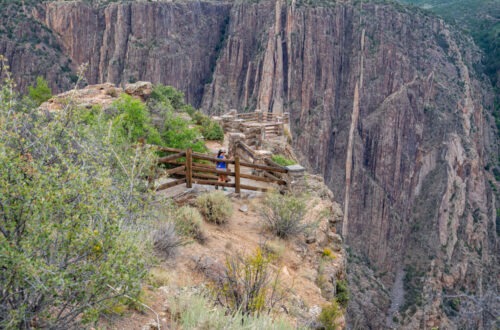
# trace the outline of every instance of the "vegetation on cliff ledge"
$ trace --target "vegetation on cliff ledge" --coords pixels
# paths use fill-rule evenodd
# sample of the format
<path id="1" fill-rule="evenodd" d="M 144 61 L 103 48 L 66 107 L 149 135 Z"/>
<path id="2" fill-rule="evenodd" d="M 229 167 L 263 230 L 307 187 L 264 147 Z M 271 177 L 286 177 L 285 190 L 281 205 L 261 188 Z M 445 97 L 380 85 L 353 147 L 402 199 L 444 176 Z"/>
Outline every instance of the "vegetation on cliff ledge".
<path id="1" fill-rule="evenodd" d="M 146 149 L 131 149 L 129 145 L 116 143 L 114 137 L 119 133 L 98 122 L 94 125 L 85 125 L 82 115 L 70 104 L 58 113 L 42 113 L 27 99 L 22 100 L 12 92 L 13 84 L 8 75 L 0 91 L 0 165 L 0 286 L 0 328 L 69 328 L 80 322 L 95 322 L 101 313 L 120 303 L 132 303 L 141 291 L 141 281 L 147 272 L 145 251 L 149 248 L 138 229 L 150 226 L 152 215 L 147 211 L 150 199 L 146 193 L 142 178 L 150 168 L 152 154 Z"/>

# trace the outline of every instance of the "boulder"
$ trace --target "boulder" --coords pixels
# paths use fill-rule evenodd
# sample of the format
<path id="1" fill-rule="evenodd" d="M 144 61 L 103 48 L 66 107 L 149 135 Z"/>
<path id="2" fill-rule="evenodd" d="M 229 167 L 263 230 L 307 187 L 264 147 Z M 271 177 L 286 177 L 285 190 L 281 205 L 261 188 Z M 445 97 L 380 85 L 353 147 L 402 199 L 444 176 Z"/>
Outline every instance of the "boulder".
<path id="1" fill-rule="evenodd" d="M 140 81 L 138 82 L 125 85 L 125 93 L 129 94 L 129 95 L 138 97 L 142 99 L 143 100 L 147 100 L 151 94 L 153 86 L 151 82 L 148 82 Z"/>

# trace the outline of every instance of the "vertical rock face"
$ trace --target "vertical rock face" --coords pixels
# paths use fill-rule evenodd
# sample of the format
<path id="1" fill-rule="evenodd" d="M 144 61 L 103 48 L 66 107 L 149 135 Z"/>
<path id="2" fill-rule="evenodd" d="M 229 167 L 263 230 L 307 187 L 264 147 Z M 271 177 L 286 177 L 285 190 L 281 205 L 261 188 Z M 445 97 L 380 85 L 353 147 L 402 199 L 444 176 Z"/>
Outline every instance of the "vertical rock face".
<path id="1" fill-rule="evenodd" d="M 375 290 L 371 300 L 355 293 L 351 307 L 364 313 L 353 313 L 352 321 L 359 325 L 380 327 L 395 326 L 392 317 L 408 327 L 416 328 L 455 324 L 470 327 L 490 327 L 491 319 L 483 308 L 492 293 L 498 292 L 498 238 L 495 221 L 495 197 L 489 183 L 495 181 L 485 170 L 498 152 L 493 128 L 484 107 L 491 105 L 491 90 L 471 66 L 480 60 L 470 41 L 454 34 L 441 20 L 388 5 L 364 4 L 359 7 L 338 3 L 330 8 L 287 6 L 278 2 L 236 5 L 232 10 L 227 42 L 217 63 L 213 81 L 204 95 L 203 105 L 207 112 L 235 107 L 254 108 L 275 112 L 290 111 L 296 149 L 301 151 L 310 167 L 320 173 L 344 204 L 344 236 L 355 253 L 378 270 L 366 277 L 366 268 L 352 267 L 354 280 L 360 277 L 370 278 L 387 289 Z M 467 319 L 449 304 L 459 294 L 462 312 L 474 305 L 484 312 Z M 397 273 L 405 279 L 399 289 L 390 294 Z"/>
<path id="2" fill-rule="evenodd" d="M 86 76 L 89 83 L 111 82 L 117 84 L 122 84 L 139 80 L 144 80 L 171 85 L 184 91 L 189 102 L 199 104 L 205 83 L 211 78 L 217 55 L 228 20 L 230 5 L 224 4 L 197 2 L 175 3 L 153 3 L 137 2 L 125 4 L 112 4 L 104 8 L 94 8 L 80 2 L 53 2 L 48 4 L 35 15 L 60 38 L 64 50 L 73 60 L 76 65 L 88 62 L 89 66 Z"/>
<path id="3" fill-rule="evenodd" d="M 184 91 L 189 101 L 212 114 L 233 108 L 276 112 L 289 111 L 295 146 L 302 154 L 304 163 L 321 175 L 344 206 L 343 235 L 351 250 L 350 278 L 352 291 L 349 322 L 355 327 L 456 328 L 489 328 L 498 312 L 499 255 L 500 249 L 496 219 L 497 183 L 488 170 L 494 167 L 498 157 L 498 142 L 493 122 L 485 108 L 492 105 L 492 91 L 473 67 L 480 61 L 475 47 L 436 18 L 388 4 L 331 2 L 323 0 L 324 7 L 304 6 L 302 1 L 262 1 L 229 4 L 218 2 L 146 3 L 141 2 L 114 4 L 104 8 L 93 8 L 79 2 L 58 2 L 45 4 L 35 16 L 59 38 L 63 51 L 72 61 L 72 67 L 88 61 L 87 80 L 91 83 L 148 80 L 172 85 Z"/>
<path id="4" fill-rule="evenodd" d="M 29 10 L 16 1 L 0 3 L 0 54 L 4 56 L 8 59 L 8 63 L 18 89 L 22 91 L 26 91 L 28 86 L 33 84 L 37 76 L 45 77 L 55 89 L 66 89 L 70 88 L 74 76 L 71 71 L 71 59 L 66 56 L 62 51 L 56 39 L 44 25 L 37 22 L 32 18 Z"/>

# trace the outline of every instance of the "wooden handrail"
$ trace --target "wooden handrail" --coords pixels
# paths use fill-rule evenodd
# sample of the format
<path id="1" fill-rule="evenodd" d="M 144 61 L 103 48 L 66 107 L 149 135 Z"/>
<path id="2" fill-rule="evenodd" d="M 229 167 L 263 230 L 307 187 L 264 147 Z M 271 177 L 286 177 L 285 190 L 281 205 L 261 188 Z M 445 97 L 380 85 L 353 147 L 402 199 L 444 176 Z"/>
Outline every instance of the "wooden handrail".
<path id="1" fill-rule="evenodd" d="M 166 189 L 182 184 L 186 182 L 186 178 L 182 178 L 171 182 L 165 183 L 156 188 L 156 191 L 158 191 Z"/>
<path id="2" fill-rule="evenodd" d="M 271 173 L 267 172 L 265 172 L 263 173 L 264 177 L 266 177 L 272 180 L 273 181 L 284 181 L 282 180 L 276 176 Z M 285 183 L 286 185 L 286 182 Z"/>
<path id="3" fill-rule="evenodd" d="M 238 148 L 240 149 L 249 155 L 251 158 L 255 159 L 256 157 L 255 153 L 254 152 L 249 146 L 244 143 L 240 141 L 241 142 L 237 143 L 236 148 Z"/>
<path id="4" fill-rule="evenodd" d="M 198 172 L 193 172 L 192 176 L 193 178 L 210 179 L 217 181 L 218 177 L 219 176 L 214 175 L 206 174 Z M 181 172 L 178 174 L 185 175 L 186 175 L 186 172 Z"/>
<path id="5" fill-rule="evenodd" d="M 154 146 L 160 151 L 170 152 L 174 152 L 178 153 L 181 152 L 185 152 L 185 150 L 173 148 L 161 146 Z"/>
<path id="6" fill-rule="evenodd" d="M 191 169 L 203 172 L 213 173 L 217 174 L 226 175 L 231 175 L 231 176 L 235 174 L 235 172 L 228 171 L 224 170 L 218 170 L 215 168 L 210 168 L 194 166 Z"/>
<path id="7" fill-rule="evenodd" d="M 175 174 L 179 172 L 185 171 L 185 165 L 183 166 L 181 166 L 171 169 L 165 171 L 167 175 L 170 175 Z"/>
<path id="8" fill-rule="evenodd" d="M 257 191 L 261 191 L 265 192 L 269 190 L 269 189 L 262 187 L 257 187 L 246 185 L 240 185 L 240 187 L 241 189 Z"/>
<path id="9" fill-rule="evenodd" d="M 181 152 L 171 155 L 160 158 L 156 161 L 159 163 L 166 163 L 169 161 L 173 160 L 186 156 L 186 152 L 182 151 Z"/>
<path id="10" fill-rule="evenodd" d="M 255 154 L 250 151 L 246 149 L 241 148 L 236 151 L 237 154 L 241 154 L 243 156 L 249 156 L 247 157 L 246 158 L 250 157 L 252 159 L 256 159 Z"/>
<path id="11" fill-rule="evenodd" d="M 268 171 L 282 173 L 288 173 L 288 170 L 286 169 L 281 168 L 277 168 L 265 165 L 255 164 L 244 162 L 240 162 L 240 165 L 243 166 L 249 167 L 254 169 L 258 169 Z"/>
<path id="12" fill-rule="evenodd" d="M 207 160 L 215 162 L 225 162 L 229 164 L 234 164 L 234 160 L 228 159 L 221 159 L 216 157 L 204 155 L 204 154 L 197 153 L 193 153 L 193 157 L 194 159 Z"/>
<path id="13" fill-rule="evenodd" d="M 263 121 L 270 121 L 278 119 L 278 117 L 281 117 L 281 119 L 285 120 L 285 115 L 283 114 L 277 115 L 279 114 L 277 114 L 266 112 L 261 113 L 261 114 Z M 253 112 L 251 113 L 238 113 L 236 114 L 236 118 L 241 119 L 253 120 L 257 120 L 259 116 L 257 113 Z"/>
<path id="14" fill-rule="evenodd" d="M 256 181 L 272 183 L 276 183 L 280 185 L 286 185 L 287 183 L 286 181 L 279 179 L 273 179 L 265 177 L 258 176 L 246 174 L 241 173 L 240 176 L 241 178 L 245 178 L 250 179 Z"/>
<path id="15" fill-rule="evenodd" d="M 214 185 L 219 186 L 230 187 L 234 188 L 236 184 L 232 183 L 221 182 L 213 180 L 198 179 L 194 178 L 193 181 L 195 183 L 209 185 Z"/>
<path id="16" fill-rule="evenodd" d="M 186 187 L 191 188 L 193 183 L 230 187 L 234 187 L 237 194 L 243 189 L 262 191 L 267 191 L 267 188 L 241 184 L 241 179 L 247 179 L 259 182 L 274 183 L 281 185 L 285 185 L 288 183 L 274 174 L 280 173 L 288 173 L 287 169 L 272 162 L 272 165 L 257 164 L 243 161 L 239 158 L 238 153 L 243 152 L 247 154 L 253 159 L 257 159 L 257 156 L 251 148 L 245 144 L 240 142 L 237 146 L 235 158 L 222 160 L 216 157 L 194 152 L 191 149 L 183 150 L 165 147 L 158 147 L 158 150 L 166 152 L 175 153 L 158 159 L 157 164 L 170 164 L 177 165 L 177 167 L 164 171 L 169 175 L 174 175 L 181 176 L 181 178 L 161 185 L 155 189 L 158 191 L 169 188 L 181 184 L 186 183 Z M 263 176 L 254 175 L 241 173 L 241 167 L 245 167 L 264 171 Z M 222 170 L 216 168 L 214 164 L 218 162 L 225 162 L 228 164 L 234 164 L 234 171 Z M 219 182 L 217 175 L 223 175 L 234 176 L 236 183 Z M 210 161 L 212 164 L 193 163 L 194 159 Z M 266 164 L 269 161 L 265 160 Z"/>

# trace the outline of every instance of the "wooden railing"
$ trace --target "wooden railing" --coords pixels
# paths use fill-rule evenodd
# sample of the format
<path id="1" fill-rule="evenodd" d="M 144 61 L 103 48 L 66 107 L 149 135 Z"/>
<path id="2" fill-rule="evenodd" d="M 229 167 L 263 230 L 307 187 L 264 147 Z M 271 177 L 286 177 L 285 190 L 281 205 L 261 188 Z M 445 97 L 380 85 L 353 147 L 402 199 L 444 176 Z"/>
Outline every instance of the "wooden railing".
<path id="1" fill-rule="evenodd" d="M 264 126 L 265 132 L 265 136 L 268 137 L 275 135 L 275 136 L 279 136 L 283 134 L 283 124 L 281 123 L 278 123 L 274 124 L 265 124 Z"/>
<path id="2" fill-rule="evenodd" d="M 236 115 L 238 119 L 249 120 L 258 120 L 258 114 L 254 113 L 256 112 L 252 112 L 250 113 L 239 113 Z"/>
<path id="3" fill-rule="evenodd" d="M 283 122 L 287 123 L 289 119 L 288 117 L 289 117 L 288 113 L 279 115 L 273 113 L 265 112 L 260 112 L 256 111 L 256 112 L 241 113 L 237 113 L 236 116 L 237 119 L 241 119 L 246 121 L 265 122 Z"/>
<path id="4" fill-rule="evenodd" d="M 234 150 L 231 151 L 236 155 L 245 161 L 251 163 L 255 163 L 259 159 L 256 152 L 250 146 L 245 143 L 241 141 L 240 141 L 234 145 Z"/>
<path id="5" fill-rule="evenodd" d="M 268 191 L 267 187 L 252 185 L 252 182 L 261 182 L 287 186 L 287 181 L 282 177 L 289 171 L 285 168 L 280 166 L 271 166 L 263 164 L 255 164 L 256 157 L 251 149 L 240 149 L 233 159 L 222 160 L 216 157 L 194 152 L 190 149 L 185 150 L 163 147 L 159 147 L 156 149 L 170 154 L 158 159 L 157 164 L 164 164 L 168 167 L 165 172 L 172 181 L 160 185 L 155 189 L 158 191 L 170 188 L 185 183 L 187 188 L 191 188 L 193 183 L 234 188 L 236 193 L 240 193 L 241 189 L 257 191 Z M 216 163 L 222 161 L 227 163 L 227 170 L 220 170 L 216 169 Z M 231 182 L 222 182 L 218 181 L 218 176 L 222 174 L 232 178 Z M 247 155 L 240 160 L 241 150 L 246 151 Z M 252 174 L 245 173 L 244 168 L 249 168 Z M 230 171 L 230 164 L 235 169 Z M 245 179 L 243 183 L 241 179 Z"/>

